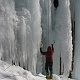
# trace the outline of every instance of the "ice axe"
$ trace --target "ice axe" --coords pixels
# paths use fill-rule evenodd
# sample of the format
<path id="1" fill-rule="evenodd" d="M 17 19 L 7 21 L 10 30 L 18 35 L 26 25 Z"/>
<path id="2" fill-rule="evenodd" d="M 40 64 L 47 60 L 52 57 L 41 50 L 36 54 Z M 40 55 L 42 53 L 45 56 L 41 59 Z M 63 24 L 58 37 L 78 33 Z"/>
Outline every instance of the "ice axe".
<path id="1" fill-rule="evenodd" d="M 53 44 L 54 46 L 55 42 L 53 39 Z"/>

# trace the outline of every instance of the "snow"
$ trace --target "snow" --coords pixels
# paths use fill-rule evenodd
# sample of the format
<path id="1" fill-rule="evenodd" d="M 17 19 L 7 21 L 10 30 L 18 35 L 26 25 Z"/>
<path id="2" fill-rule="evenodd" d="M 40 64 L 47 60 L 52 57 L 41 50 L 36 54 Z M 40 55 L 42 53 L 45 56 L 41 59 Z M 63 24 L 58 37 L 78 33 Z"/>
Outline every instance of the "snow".
<path id="1" fill-rule="evenodd" d="M 18 66 L 13 65 L 13 66 L 9 64 L 7 64 L 7 63 L 0 60 L 0 80 L 46 80 L 45 76 L 41 74 L 41 73 L 35 76 L 33 75 L 32 74 L 30 71 L 25 70 L 22 68 Z M 59 78 L 61 77 L 57 76 L 59 75 L 53 74 L 53 79 L 51 80 L 63 80 Z M 73 79 L 68 79 L 71 80 Z"/>

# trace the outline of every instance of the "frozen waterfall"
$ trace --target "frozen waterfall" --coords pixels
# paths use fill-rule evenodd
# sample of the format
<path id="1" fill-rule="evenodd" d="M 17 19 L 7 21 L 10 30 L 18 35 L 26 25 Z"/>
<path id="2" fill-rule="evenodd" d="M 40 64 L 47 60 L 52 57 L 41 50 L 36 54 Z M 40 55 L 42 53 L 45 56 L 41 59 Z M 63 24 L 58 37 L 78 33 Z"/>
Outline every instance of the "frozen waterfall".
<path id="1" fill-rule="evenodd" d="M 62 69 L 61 67 L 62 71 L 61 71 L 65 77 L 68 77 L 71 65 L 72 55 L 72 44 L 71 19 L 71 15 L 69 7 L 70 3 L 69 0 L 59 0 L 59 5 L 56 10 L 53 3 L 53 0 L 0 0 L 0 59 L 9 63 L 17 65 L 22 67 L 30 71 L 34 74 L 36 74 L 36 72 L 42 72 L 42 70 L 44 74 L 44 68 L 45 58 L 41 56 L 40 52 L 39 51 L 41 39 L 42 38 L 43 47 L 43 51 L 46 51 L 47 47 L 52 44 L 54 43 L 54 39 L 55 41 L 54 48 L 53 65 L 53 73 L 58 74 L 59 76 L 60 68 L 60 54 L 62 59 L 62 65 L 61 63 Z M 64 68 L 63 70 L 63 66 L 64 64 Z M 41 66 L 43 66 L 43 70 L 42 68 Z"/>

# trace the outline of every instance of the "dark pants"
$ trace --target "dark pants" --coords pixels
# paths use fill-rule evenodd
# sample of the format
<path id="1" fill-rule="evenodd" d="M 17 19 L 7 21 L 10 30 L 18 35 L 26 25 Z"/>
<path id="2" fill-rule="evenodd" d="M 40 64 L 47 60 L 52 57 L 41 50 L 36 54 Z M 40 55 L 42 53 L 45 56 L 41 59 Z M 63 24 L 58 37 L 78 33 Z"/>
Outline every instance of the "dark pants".
<path id="1" fill-rule="evenodd" d="M 50 75 L 52 75 L 53 71 L 53 67 L 52 69 L 53 65 L 53 62 L 47 62 L 46 61 L 45 66 L 46 75 L 49 75 L 49 72 L 50 70 Z M 49 70 L 49 71 L 48 71 L 48 70 Z"/>

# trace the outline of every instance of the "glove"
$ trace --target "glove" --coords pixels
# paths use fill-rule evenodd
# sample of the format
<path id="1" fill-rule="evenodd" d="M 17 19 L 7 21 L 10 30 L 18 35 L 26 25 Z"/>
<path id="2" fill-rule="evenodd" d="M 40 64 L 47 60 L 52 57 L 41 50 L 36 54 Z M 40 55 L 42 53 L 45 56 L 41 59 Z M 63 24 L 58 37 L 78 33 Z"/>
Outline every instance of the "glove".
<path id="1" fill-rule="evenodd" d="M 41 41 L 40 48 L 44 47 L 43 46 L 42 42 Z"/>

